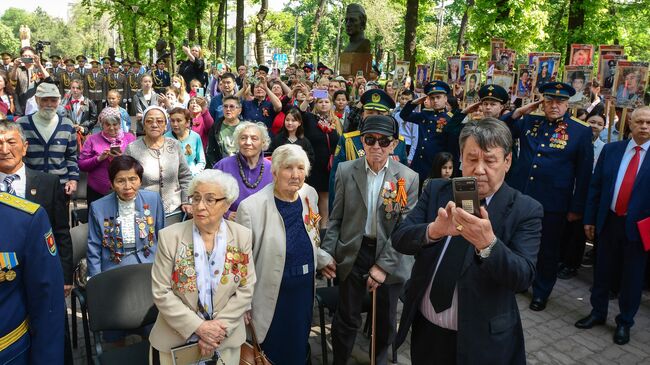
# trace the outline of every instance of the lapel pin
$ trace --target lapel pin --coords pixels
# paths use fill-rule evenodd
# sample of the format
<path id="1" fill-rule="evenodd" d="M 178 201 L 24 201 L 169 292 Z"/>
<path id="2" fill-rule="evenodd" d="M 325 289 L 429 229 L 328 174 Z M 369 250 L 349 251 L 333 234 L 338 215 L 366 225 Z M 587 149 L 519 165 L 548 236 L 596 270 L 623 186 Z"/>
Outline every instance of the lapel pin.
<path id="1" fill-rule="evenodd" d="M 33 188 L 33 189 L 30 190 L 31 195 L 35 196 L 37 192 L 37 190 Z"/>

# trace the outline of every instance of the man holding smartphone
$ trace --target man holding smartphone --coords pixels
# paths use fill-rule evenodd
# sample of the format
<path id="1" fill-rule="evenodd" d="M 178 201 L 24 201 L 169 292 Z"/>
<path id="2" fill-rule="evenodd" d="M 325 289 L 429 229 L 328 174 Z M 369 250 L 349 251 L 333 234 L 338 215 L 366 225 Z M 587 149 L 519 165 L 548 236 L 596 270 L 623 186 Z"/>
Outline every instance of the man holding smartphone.
<path id="1" fill-rule="evenodd" d="M 26 109 L 27 100 L 31 98 L 35 95 L 37 86 L 43 81 L 54 82 L 46 69 L 41 63 L 40 57 L 38 56 L 33 48 L 28 46 L 21 49 L 20 57 L 15 59 L 13 67 L 9 74 L 9 80 L 15 83 L 15 91 L 17 95 L 20 106 L 20 110 L 25 111 Z"/>
<path id="2" fill-rule="evenodd" d="M 402 345 L 411 327 L 411 360 L 413 365 L 448 364 L 526 364 L 523 331 L 515 294 L 531 285 L 535 274 L 535 263 L 541 235 L 542 205 L 504 183 L 505 176 L 511 165 L 513 143 L 509 128 L 502 122 L 491 117 L 480 121 L 469 121 L 462 131 L 459 138 L 464 177 L 476 178 L 475 190 L 465 188 L 463 192 L 476 194 L 474 200 L 481 201 L 480 218 L 468 212 L 454 202 L 452 181 L 441 179 L 432 180 L 423 191 L 416 206 L 392 234 L 392 245 L 401 254 L 416 256 L 405 299 L 396 346 Z"/>

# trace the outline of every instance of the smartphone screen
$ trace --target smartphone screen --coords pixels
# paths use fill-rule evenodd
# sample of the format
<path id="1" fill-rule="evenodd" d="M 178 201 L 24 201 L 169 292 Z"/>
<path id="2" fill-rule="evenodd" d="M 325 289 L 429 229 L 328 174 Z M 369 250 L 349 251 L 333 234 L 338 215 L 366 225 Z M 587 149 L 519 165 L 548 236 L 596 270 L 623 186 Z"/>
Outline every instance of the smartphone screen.
<path id="1" fill-rule="evenodd" d="M 476 177 L 461 177 L 452 179 L 452 185 L 455 205 L 461 208 L 467 212 L 481 218 L 480 209 L 480 203 L 477 186 Z"/>
<path id="2" fill-rule="evenodd" d="M 111 146 L 110 149 L 110 153 L 115 155 L 120 154 L 121 150 L 120 146 Z"/>
<path id="3" fill-rule="evenodd" d="M 356 76 L 363 76 L 363 72 L 362 70 L 358 70 L 356 74 Z"/>
<path id="4" fill-rule="evenodd" d="M 313 97 L 317 99 L 323 99 L 328 97 L 328 91 L 324 89 L 313 89 L 312 92 Z"/>
<path id="5" fill-rule="evenodd" d="M 205 89 L 201 87 L 197 89 L 197 95 L 203 97 L 205 96 Z"/>
<path id="6" fill-rule="evenodd" d="M 29 57 L 23 57 L 22 56 L 21 61 L 26 64 L 31 63 L 33 63 L 33 58 Z"/>

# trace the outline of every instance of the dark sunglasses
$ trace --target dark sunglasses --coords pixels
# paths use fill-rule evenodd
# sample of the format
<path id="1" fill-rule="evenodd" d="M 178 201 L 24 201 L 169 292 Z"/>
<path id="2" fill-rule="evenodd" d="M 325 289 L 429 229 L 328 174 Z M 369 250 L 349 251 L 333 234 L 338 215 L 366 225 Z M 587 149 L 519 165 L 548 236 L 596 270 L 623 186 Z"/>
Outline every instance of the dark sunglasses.
<path id="1" fill-rule="evenodd" d="M 383 148 L 388 147 L 392 141 L 392 138 L 385 136 L 378 138 L 374 136 L 370 135 L 366 135 L 365 137 L 364 135 L 364 141 L 366 145 L 370 146 L 374 146 L 376 142 L 379 142 L 379 146 Z"/>

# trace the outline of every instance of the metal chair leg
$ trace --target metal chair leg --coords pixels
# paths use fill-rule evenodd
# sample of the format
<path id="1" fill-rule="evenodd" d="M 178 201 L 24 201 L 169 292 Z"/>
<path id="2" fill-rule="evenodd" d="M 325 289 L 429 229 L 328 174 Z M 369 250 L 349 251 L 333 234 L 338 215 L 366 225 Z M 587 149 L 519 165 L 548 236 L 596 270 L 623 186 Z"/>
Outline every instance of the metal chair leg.
<path id="1" fill-rule="evenodd" d="M 86 352 L 87 364 L 92 364 L 92 350 L 91 346 L 89 326 L 88 321 L 87 312 L 86 308 L 82 305 L 82 321 L 83 325 L 84 337 Z"/>
<path id="2" fill-rule="evenodd" d="M 72 335 L 72 347 L 77 350 L 78 344 L 78 333 L 76 312 L 77 304 L 77 297 L 74 291 L 74 289 L 71 294 L 71 310 L 72 314 L 71 323 L 72 329 L 71 327 Z"/>

